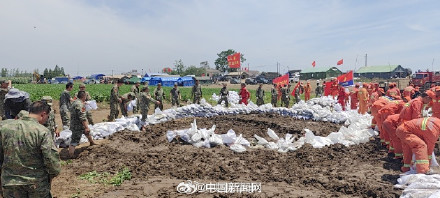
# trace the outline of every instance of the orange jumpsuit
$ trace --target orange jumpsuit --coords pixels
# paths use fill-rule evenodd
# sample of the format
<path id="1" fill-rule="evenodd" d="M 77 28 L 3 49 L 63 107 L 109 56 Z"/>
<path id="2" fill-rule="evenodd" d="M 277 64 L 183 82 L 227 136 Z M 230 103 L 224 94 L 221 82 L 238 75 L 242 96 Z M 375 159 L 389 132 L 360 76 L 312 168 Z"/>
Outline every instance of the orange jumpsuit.
<path id="1" fill-rule="evenodd" d="M 400 114 L 395 114 L 387 117 L 383 123 L 383 129 L 388 135 L 390 139 L 390 144 L 393 149 L 394 149 L 395 159 L 400 158 L 402 158 L 403 154 L 402 144 L 400 138 L 398 138 L 396 134 L 396 130 L 401 123 L 400 116 Z"/>
<path id="2" fill-rule="evenodd" d="M 362 87 L 358 92 L 359 106 L 358 113 L 363 114 L 365 114 L 367 112 L 368 106 L 367 107 L 368 99 L 368 93 L 365 87 Z"/>
<path id="3" fill-rule="evenodd" d="M 373 103 L 379 99 L 380 96 L 381 98 L 381 94 L 382 95 L 380 91 L 379 90 L 374 92 L 370 95 L 368 103 L 368 107 L 371 107 Z"/>
<path id="4" fill-rule="evenodd" d="M 385 97 L 381 97 L 380 99 L 373 103 L 373 104 L 371 107 L 371 115 L 373 116 L 372 121 L 372 128 L 375 128 L 377 123 L 380 118 L 378 115 L 378 111 L 383 107 L 391 101 L 389 99 Z M 380 134 L 379 132 L 380 138 L 381 143 L 385 144 L 385 140 L 384 133 L 380 132 Z M 378 126 L 379 130 L 380 131 L 380 127 L 382 126 Z"/>
<path id="5" fill-rule="evenodd" d="M 405 104 L 400 114 L 400 118 L 402 121 L 403 122 L 408 121 L 414 119 L 421 118 L 423 113 L 423 109 L 425 109 L 427 105 L 424 105 L 421 97 L 418 97 Z"/>
<path id="6" fill-rule="evenodd" d="M 340 87 L 339 89 L 338 96 L 338 103 L 342 106 L 342 110 L 345 111 L 346 109 L 346 99 L 348 94 L 345 92 L 345 88 L 344 87 Z"/>
<path id="7" fill-rule="evenodd" d="M 242 104 L 243 102 L 246 106 L 248 104 L 248 100 L 250 97 L 250 95 L 249 91 L 245 88 L 247 87 L 243 87 L 243 89 L 242 87 L 239 94 L 241 97 L 241 99 L 239 103 Z"/>
<path id="8" fill-rule="evenodd" d="M 308 82 L 305 88 L 305 95 L 304 93 L 305 97 L 305 101 L 306 101 L 310 100 L 311 88 L 309 83 Z"/>
<path id="9" fill-rule="evenodd" d="M 399 114 L 403 107 L 405 103 L 401 100 L 394 100 L 390 101 L 385 105 L 378 111 L 376 120 L 380 133 L 384 139 L 385 140 L 385 144 L 388 146 L 389 150 L 390 153 L 394 151 L 394 147 L 392 144 L 391 138 L 386 129 L 385 131 L 383 124 L 387 117 L 391 115 L 398 114 Z"/>
<path id="10" fill-rule="evenodd" d="M 412 153 L 414 153 L 416 158 L 415 165 L 416 163 L 417 173 L 426 173 L 429 169 L 431 154 L 434 150 L 435 144 L 440 134 L 440 119 L 432 117 L 425 118 L 420 118 L 405 122 L 405 123 L 397 128 L 396 135 L 401 139 L 403 144 L 408 146 L 404 147 L 404 166 L 400 169 L 404 172 L 409 171 L 409 167 L 411 162 L 412 157 Z M 405 151 L 407 148 L 409 151 Z"/>
<path id="11" fill-rule="evenodd" d="M 373 95 L 371 94 L 375 91 L 373 85 L 374 87 L 373 83 L 372 83 L 368 84 L 368 86 L 366 88 L 369 95 Z"/>
<path id="12" fill-rule="evenodd" d="M 359 90 L 358 87 L 358 86 L 354 88 L 350 91 L 351 107 L 351 109 L 357 109 L 358 97 L 357 95 Z"/>
<path id="13" fill-rule="evenodd" d="M 414 93 L 414 87 L 410 85 L 411 86 L 406 87 L 403 92 L 403 97 L 408 97 L 408 95 L 411 99 Z"/>
<path id="14" fill-rule="evenodd" d="M 400 91 L 397 87 L 394 87 L 388 90 L 387 91 L 386 95 L 390 97 L 394 97 L 393 98 L 396 96 L 401 96 Z"/>

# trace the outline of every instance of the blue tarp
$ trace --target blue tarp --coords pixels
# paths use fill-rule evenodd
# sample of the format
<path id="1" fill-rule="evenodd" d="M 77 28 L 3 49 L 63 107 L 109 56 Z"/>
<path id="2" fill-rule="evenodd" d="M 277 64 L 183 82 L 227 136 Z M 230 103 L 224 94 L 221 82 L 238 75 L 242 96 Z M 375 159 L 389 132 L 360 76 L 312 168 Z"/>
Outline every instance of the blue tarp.
<path id="1" fill-rule="evenodd" d="M 77 76 L 73 77 L 73 80 L 80 80 L 84 77 L 80 76 Z"/>
<path id="2" fill-rule="evenodd" d="M 104 76 L 106 75 L 103 74 L 92 74 L 90 77 L 90 79 L 95 79 L 96 80 L 100 79 Z"/>
<path id="3" fill-rule="evenodd" d="M 182 77 L 178 79 L 178 82 L 179 86 L 193 86 L 195 83 L 193 78 L 191 77 Z"/>
<path id="4" fill-rule="evenodd" d="M 162 78 L 160 77 L 152 77 L 149 82 L 149 85 L 155 86 L 159 83 L 162 83 Z"/>

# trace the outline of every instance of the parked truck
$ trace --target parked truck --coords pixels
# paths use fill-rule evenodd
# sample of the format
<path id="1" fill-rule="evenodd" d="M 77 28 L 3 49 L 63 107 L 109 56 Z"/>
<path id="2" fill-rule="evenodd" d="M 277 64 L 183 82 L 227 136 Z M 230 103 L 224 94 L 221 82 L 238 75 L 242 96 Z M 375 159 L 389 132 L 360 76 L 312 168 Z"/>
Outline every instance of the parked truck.
<path id="1" fill-rule="evenodd" d="M 438 71 L 434 72 L 416 72 L 416 73 L 412 75 L 412 80 L 411 78 L 410 83 L 413 83 L 415 87 L 416 86 L 420 87 L 421 90 L 426 90 L 430 88 L 432 83 L 433 84 L 440 85 L 440 72 Z"/>

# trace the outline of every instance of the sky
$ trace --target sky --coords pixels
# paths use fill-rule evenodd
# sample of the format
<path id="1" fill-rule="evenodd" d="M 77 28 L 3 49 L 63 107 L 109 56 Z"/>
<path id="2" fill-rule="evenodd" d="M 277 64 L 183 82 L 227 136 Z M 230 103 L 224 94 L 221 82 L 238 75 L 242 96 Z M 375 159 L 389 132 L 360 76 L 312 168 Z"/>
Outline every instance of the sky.
<path id="1" fill-rule="evenodd" d="M 28 71 L 39 69 L 40 73 L 46 68 L 53 68 L 57 65 L 64 68 L 65 72 L 72 75 L 89 75 L 93 73 L 118 74 L 136 69 L 140 72 L 157 72 L 166 67 L 174 67 L 174 63 L 181 59 L 186 66 L 194 65 L 199 66 L 200 62 L 207 61 L 212 68 L 220 52 L 231 49 L 243 54 L 246 60 L 242 65 L 249 66 L 251 70 L 276 71 L 278 62 L 282 73 L 288 70 L 311 68 L 314 60 L 317 67 L 335 67 L 338 60 L 343 59 L 345 64 L 338 66 L 342 71 L 355 70 L 365 65 L 365 55 L 367 54 L 367 65 L 401 65 L 414 71 L 421 69 L 440 70 L 440 0 L 312 0 L 123 0 L 0 0 L 0 68 L 17 68 Z"/>

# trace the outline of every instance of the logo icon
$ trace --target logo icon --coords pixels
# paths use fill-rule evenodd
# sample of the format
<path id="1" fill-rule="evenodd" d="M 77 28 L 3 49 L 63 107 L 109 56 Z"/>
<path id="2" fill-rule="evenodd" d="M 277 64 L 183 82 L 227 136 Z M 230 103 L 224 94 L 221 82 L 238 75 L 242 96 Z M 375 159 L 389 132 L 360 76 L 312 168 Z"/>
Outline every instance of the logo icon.
<path id="1" fill-rule="evenodd" d="M 181 182 L 177 187 L 177 191 L 180 193 L 192 194 L 196 192 L 197 190 L 196 184 L 193 184 L 191 180 L 187 180 L 185 184 L 185 182 Z"/>

